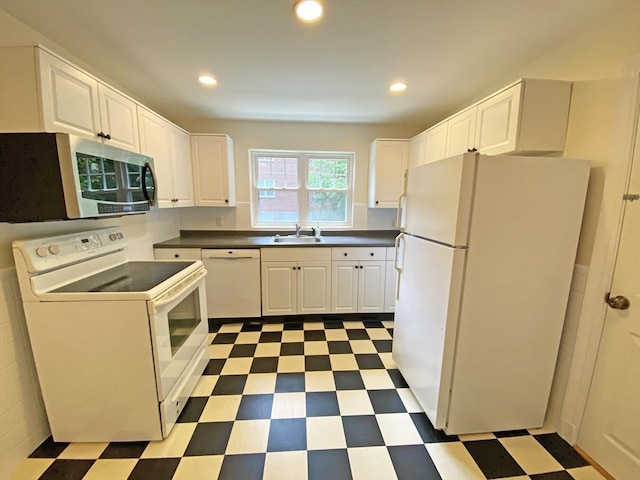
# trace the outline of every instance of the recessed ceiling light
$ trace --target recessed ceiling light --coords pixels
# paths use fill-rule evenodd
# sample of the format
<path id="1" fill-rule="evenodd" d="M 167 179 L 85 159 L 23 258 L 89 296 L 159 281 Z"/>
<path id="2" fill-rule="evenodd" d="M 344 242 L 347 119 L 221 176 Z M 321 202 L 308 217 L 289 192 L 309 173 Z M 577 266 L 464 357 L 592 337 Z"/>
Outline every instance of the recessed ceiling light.
<path id="1" fill-rule="evenodd" d="M 294 10 L 296 15 L 301 21 L 309 23 L 314 22 L 318 20 L 322 17 L 324 9 L 322 3 L 318 0 L 298 0 L 294 6 Z"/>
<path id="2" fill-rule="evenodd" d="M 393 93 L 397 93 L 404 92 L 407 88 L 407 84 L 403 82 L 396 82 L 392 84 L 391 84 L 389 88 L 389 90 Z"/>
<path id="3" fill-rule="evenodd" d="M 203 84 L 209 86 L 213 86 L 217 85 L 217 80 L 213 77 L 209 75 L 202 75 L 197 79 Z"/>

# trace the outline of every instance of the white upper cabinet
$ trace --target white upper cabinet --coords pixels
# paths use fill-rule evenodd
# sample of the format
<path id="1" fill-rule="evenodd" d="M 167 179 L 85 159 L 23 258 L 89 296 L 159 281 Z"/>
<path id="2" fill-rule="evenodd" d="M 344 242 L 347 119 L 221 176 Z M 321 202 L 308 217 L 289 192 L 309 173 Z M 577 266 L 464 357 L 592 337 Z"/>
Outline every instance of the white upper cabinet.
<path id="1" fill-rule="evenodd" d="M 424 163 L 429 163 L 446 157 L 447 133 L 447 124 L 446 122 L 429 129 L 426 133 L 424 155 Z"/>
<path id="2" fill-rule="evenodd" d="M 447 140 L 445 157 L 448 157 L 464 153 L 475 146 L 476 123 L 477 107 L 472 107 L 450 118 L 447 122 Z"/>
<path id="3" fill-rule="evenodd" d="M 409 140 L 403 139 L 375 139 L 370 146 L 368 208 L 398 208 L 398 199 L 404 188 L 405 171 L 408 167 L 409 147 Z"/>
<path id="4" fill-rule="evenodd" d="M 412 138 L 409 143 L 409 156 L 408 169 L 425 163 L 424 159 L 426 142 L 427 130 L 417 135 Z"/>
<path id="5" fill-rule="evenodd" d="M 233 141 L 228 135 L 208 134 L 191 135 L 191 144 L 194 182 L 195 206 L 205 206 L 224 207 L 236 205 L 235 175 L 234 146 Z"/>
<path id="6" fill-rule="evenodd" d="M 192 206 L 194 205 L 192 184 L 193 179 L 190 161 L 188 134 L 184 132 L 150 111 L 142 107 L 138 107 L 138 119 L 140 135 L 141 153 L 153 158 L 157 184 L 158 207 L 162 208 Z"/>
<path id="7" fill-rule="evenodd" d="M 98 88 L 100 107 L 101 129 L 100 136 L 106 144 L 132 151 L 139 152 L 140 148 L 138 128 L 137 107 L 136 103 L 106 85 L 99 83 Z"/>

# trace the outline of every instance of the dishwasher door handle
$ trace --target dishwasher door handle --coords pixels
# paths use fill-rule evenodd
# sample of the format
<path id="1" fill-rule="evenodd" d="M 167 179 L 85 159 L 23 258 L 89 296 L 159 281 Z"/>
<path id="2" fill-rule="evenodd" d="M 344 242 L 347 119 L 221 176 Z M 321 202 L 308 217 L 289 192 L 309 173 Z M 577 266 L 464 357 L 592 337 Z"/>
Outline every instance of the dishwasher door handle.
<path id="1" fill-rule="evenodd" d="M 256 257 L 248 256 L 240 256 L 236 257 L 205 257 L 206 259 L 215 260 L 232 260 L 251 259 L 255 258 L 258 259 Z"/>

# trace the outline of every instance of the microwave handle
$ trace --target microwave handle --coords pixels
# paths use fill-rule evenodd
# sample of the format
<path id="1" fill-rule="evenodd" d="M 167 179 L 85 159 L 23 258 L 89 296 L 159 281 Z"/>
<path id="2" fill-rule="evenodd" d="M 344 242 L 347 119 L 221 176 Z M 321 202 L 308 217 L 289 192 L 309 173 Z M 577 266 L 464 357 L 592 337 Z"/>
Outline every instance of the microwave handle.
<path id="1" fill-rule="evenodd" d="M 149 202 L 150 206 L 154 206 L 156 202 L 157 190 L 158 186 L 154 171 L 150 164 L 147 162 L 143 167 L 141 174 L 142 180 L 142 192 L 146 200 Z M 150 197 L 147 189 L 146 178 L 146 173 L 147 169 L 150 172 L 153 180 L 153 197 Z"/>

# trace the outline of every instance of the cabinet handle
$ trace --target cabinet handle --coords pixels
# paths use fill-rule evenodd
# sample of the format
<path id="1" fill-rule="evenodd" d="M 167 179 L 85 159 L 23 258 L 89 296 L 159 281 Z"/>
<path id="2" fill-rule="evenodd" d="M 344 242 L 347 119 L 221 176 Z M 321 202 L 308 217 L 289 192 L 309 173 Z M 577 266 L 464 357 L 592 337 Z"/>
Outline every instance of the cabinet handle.
<path id="1" fill-rule="evenodd" d="M 298 266 L 297 269 L 300 270 L 301 270 L 301 267 Z"/>
<path id="2" fill-rule="evenodd" d="M 362 269 L 365 267 L 361 265 L 359 268 Z"/>
<path id="3" fill-rule="evenodd" d="M 106 136 L 102 131 L 98 133 L 97 132 L 97 136 L 101 138 L 106 138 Z"/>
<path id="4" fill-rule="evenodd" d="M 174 254 L 174 256 L 175 258 L 179 258 L 179 254 Z"/>
<path id="5" fill-rule="evenodd" d="M 223 200 L 226 202 L 224 203 L 229 203 L 229 200 L 227 199 Z"/>
<path id="6" fill-rule="evenodd" d="M 294 270 L 296 270 L 296 266 L 295 266 L 291 268 Z"/>
<path id="7" fill-rule="evenodd" d="M 377 206 L 379 203 L 379 201 L 376 200 L 375 203 Z"/>
<path id="8" fill-rule="evenodd" d="M 374 253 L 372 252 L 371 251 L 370 256 L 374 256 Z"/>
<path id="9" fill-rule="evenodd" d="M 106 134 L 105 137 L 107 140 L 110 140 L 111 138 L 110 134 Z"/>
<path id="10" fill-rule="evenodd" d="M 357 265 L 355 265 L 355 269 L 358 269 L 360 267 Z"/>
<path id="11" fill-rule="evenodd" d="M 471 148 L 466 151 L 469 153 L 473 153 L 477 152 L 477 148 Z"/>
<path id="12" fill-rule="evenodd" d="M 346 257 L 347 255 L 348 257 L 348 253 L 345 252 L 343 255 Z"/>

